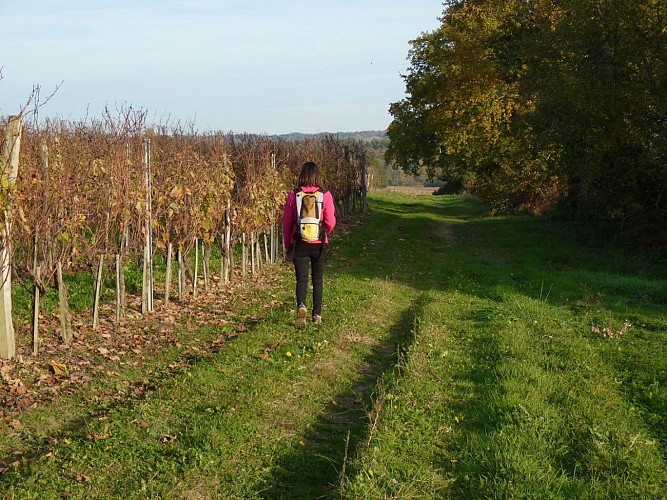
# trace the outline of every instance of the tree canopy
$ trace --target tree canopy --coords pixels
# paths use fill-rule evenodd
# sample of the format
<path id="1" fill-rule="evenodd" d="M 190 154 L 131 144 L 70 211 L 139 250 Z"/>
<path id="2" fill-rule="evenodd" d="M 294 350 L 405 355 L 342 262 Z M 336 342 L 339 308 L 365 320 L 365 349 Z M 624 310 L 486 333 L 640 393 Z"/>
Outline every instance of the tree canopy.
<path id="1" fill-rule="evenodd" d="M 448 0 L 439 27 L 412 40 L 406 82 L 406 98 L 389 106 L 393 119 L 387 131 L 391 140 L 386 159 L 410 172 L 420 172 L 452 182 L 464 182 L 497 210 L 525 209 L 542 214 L 558 208 L 590 221 L 620 221 L 645 233 L 666 227 L 667 148 L 667 3 L 663 0 Z"/>

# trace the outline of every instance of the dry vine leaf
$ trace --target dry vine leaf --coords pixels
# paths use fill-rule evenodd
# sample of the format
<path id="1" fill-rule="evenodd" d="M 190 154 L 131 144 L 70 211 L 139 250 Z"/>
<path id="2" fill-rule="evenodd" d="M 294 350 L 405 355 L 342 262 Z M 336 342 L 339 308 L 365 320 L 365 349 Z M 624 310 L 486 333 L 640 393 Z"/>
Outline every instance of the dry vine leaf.
<path id="1" fill-rule="evenodd" d="M 65 376 L 69 375 L 69 372 L 67 366 L 54 360 L 50 361 L 50 363 L 51 368 L 52 366 L 53 371 L 56 376 Z"/>

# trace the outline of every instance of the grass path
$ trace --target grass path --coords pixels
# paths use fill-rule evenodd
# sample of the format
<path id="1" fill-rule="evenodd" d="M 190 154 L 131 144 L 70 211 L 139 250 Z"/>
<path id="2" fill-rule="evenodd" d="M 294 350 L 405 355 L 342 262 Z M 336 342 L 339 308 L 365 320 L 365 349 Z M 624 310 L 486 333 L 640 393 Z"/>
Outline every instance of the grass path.
<path id="1" fill-rule="evenodd" d="M 288 268 L 276 271 L 276 286 L 258 289 L 253 299 L 236 304 L 238 317 L 257 318 L 222 344 L 214 341 L 230 329 L 210 326 L 198 332 L 213 348 L 192 356 L 176 371 L 163 370 L 139 398 L 123 400 L 98 411 L 73 396 L 23 416 L 22 462 L 0 477 L 0 495 L 12 498 L 444 498 L 664 498 L 667 484 L 667 354 L 665 350 L 667 279 L 646 264 L 581 245 L 571 234 L 542 222 L 520 217 L 489 218 L 475 199 L 384 194 L 371 199 L 372 214 L 335 242 L 326 278 L 324 324 L 301 331 L 293 329 L 292 275 Z M 61 408 L 71 424 L 40 435 L 39 423 Z M 604 329 L 617 334 L 627 319 L 632 324 L 616 339 L 603 338 Z M 266 310 L 269 301 L 291 304 Z"/>

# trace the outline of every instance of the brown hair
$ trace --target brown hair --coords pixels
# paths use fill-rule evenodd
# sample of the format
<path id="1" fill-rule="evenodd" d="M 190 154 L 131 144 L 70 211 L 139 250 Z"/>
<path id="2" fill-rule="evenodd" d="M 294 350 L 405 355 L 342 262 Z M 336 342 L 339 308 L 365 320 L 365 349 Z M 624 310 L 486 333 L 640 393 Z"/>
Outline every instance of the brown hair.
<path id="1" fill-rule="evenodd" d="M 322 187 L 322 181 L 320 172 L 318 166 L 313 162 L 306 162 L 303 166 L 299 178 L 299 187 L 310 186 L 316 185 L 314 186 Z"/>

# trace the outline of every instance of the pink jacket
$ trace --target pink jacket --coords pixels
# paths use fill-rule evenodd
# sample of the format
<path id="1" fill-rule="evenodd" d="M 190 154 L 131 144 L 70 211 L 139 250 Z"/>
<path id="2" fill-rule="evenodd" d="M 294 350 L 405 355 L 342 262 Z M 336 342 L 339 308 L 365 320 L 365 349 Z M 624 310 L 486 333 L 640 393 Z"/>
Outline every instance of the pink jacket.
<path id="1" fill-rule="evenodd" d="M 291 248 L 296 232 L 296 198 L 295 191 L 291 190 L 286 200 L 283 219 L 283 226 L 284 246 L 287 250 Z M 329 191 L 325 191 L 323 198 L 323 207 L 322 220 L 325 231 L 325 243 L 328 243 L 328 236 L 336 225 L 335 210 L 333 198 Z M 310 193 L 314 192 L 321 188 L 315 186 L 305 186 L 301 188 L 303 192 Z M 322 242 L 318 240 L 309 243 L 318 244 Z"/>

